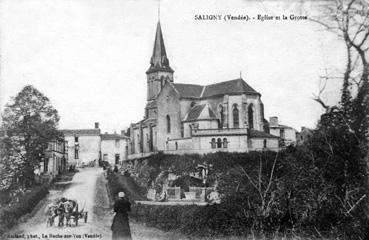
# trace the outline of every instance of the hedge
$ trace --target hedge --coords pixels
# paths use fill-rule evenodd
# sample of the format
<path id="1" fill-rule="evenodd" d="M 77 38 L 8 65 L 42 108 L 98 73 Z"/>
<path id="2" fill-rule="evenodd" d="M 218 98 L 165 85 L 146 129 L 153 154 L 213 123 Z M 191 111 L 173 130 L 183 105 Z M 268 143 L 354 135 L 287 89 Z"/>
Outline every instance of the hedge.
<path id="1" fill-rule="evenodd" d="M 31 190 L 31 192 L 25 194 L 23 198 L 17 203 L 11 206 L 3 207 L 0 211 L 0 235 L 4 233 L 6 229 L 7 229 L 16 224 L 19 218 L 28 213 L 31 213 L 35 206 L 48 194 L 48 190 L 46 186 L 37 186 Z"/>
<path id="2" fill-rule="evenodd" d="M 253 220 L 245 221 L 244 218 L 237 217 L 237 214 L 225 208 L 222 204 L 218 205 L 196 206 L 198 205 L 175 205 L 171 206 L 165 205 L 148 205 L 139 203 L 133 205 L 131 215 L 131 217 L 137 221 L 142 222 L 151 227 L 155 227 L 165 231 L 179 231 L 187 235 L 213 237 L 236 235 L 246 235 L 249 228 L 251 227 Z"/>

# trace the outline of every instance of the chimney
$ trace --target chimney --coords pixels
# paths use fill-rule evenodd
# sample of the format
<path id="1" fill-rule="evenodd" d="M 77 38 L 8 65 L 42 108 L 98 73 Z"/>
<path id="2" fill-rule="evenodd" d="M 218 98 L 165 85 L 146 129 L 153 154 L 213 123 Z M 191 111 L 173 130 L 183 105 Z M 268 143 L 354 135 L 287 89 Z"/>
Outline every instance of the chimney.
<path id="1" fill-rule="evenodd" d="M 278 117 L 274 116 L 272 117 L 270 117 L 269 126 L 272 127 L 278 127 L 279 125 L 278 121 Z"/>
<path id="2" fill-rule="evenodd" d="M 124 136 L 125 136 L 126 132 L 125 134 L 125 130 L 121 130 L 121 135 Z"/>
<path id="3" fill-rule="evenodd" d="M 99 122 L 95 122 L 95 129 L 99 129 Z"/>

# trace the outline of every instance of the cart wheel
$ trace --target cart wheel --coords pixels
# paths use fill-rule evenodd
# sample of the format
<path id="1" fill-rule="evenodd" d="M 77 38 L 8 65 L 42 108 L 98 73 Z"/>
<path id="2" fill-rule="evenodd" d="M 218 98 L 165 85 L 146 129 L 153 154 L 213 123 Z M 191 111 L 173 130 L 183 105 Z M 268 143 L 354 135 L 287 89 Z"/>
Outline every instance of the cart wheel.
<path id="1" fill-rule="evenodd" d="M 84 218 L 85 223 L 87 223 L 88 216 L 88 212 L 86 212 Z"/>
<path id="2" fill-rule="evenodd" d="M 75 223 L 77 227 L 78 225 L 78 217 L 80 216 L 76 215 L 75 216 Z"/>

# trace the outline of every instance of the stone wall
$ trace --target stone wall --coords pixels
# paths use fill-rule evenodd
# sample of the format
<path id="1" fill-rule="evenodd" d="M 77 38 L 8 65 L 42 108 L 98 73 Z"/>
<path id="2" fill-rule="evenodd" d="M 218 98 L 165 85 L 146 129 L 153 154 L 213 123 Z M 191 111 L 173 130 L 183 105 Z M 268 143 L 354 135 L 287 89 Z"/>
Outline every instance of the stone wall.
<path id="1" fill-rule="evenodd" d="M 252 151 L 260 151 L 265 149 L 264 147 L 264 138 L 254 138 L 250 140 L 251 142 L 251 144 L 249 146 L 249 150 Z M 280 150 L 279 149 L 279 139 L 277 138 L 267 138 L 269 139 L 265 139 L 266 141 L 266 146 L 267 150 L 276 151 Z"/>
<path id="2" fill-rule="evenodd" d="M 158 112 L 157 127 L 157 146 L 158 150 L 165 150 L 167 140 L 181 138 L 181 113 L 179 96 L 170 84 L 166 84 L 162 91 L 157 99 Z M 168 134 L 167 125 L 167 115 L 170 119 L 170 131 Z"/>

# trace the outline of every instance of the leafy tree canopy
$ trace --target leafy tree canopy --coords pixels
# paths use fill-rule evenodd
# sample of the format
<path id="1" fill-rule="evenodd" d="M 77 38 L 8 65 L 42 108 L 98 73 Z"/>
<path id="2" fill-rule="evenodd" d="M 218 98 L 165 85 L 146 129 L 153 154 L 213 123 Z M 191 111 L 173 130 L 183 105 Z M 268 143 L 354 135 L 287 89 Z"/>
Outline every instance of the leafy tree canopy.
<path id="1" fill-rule="evenodd" d="M 49 142 L 56 138 L 60 137 L 60 133 L 57 130 L 59 120 L 59 116 L 56 109 L 51 105 L 50 100 L 33 86 L 27 85 L 7 104 L 3 114 L 3 123 L 2 128 L 6 130 L 7 135 L 3 141 L 3 147 L 7 154 L 2 159 L 2 168 L 10 168 L 14 169 L 12 179 L 16 179 L 22 183 L 28 185 L 33 182 L 34 174 L 34 170 L 39 164 L 41 158 L 44 154 Z"/>

